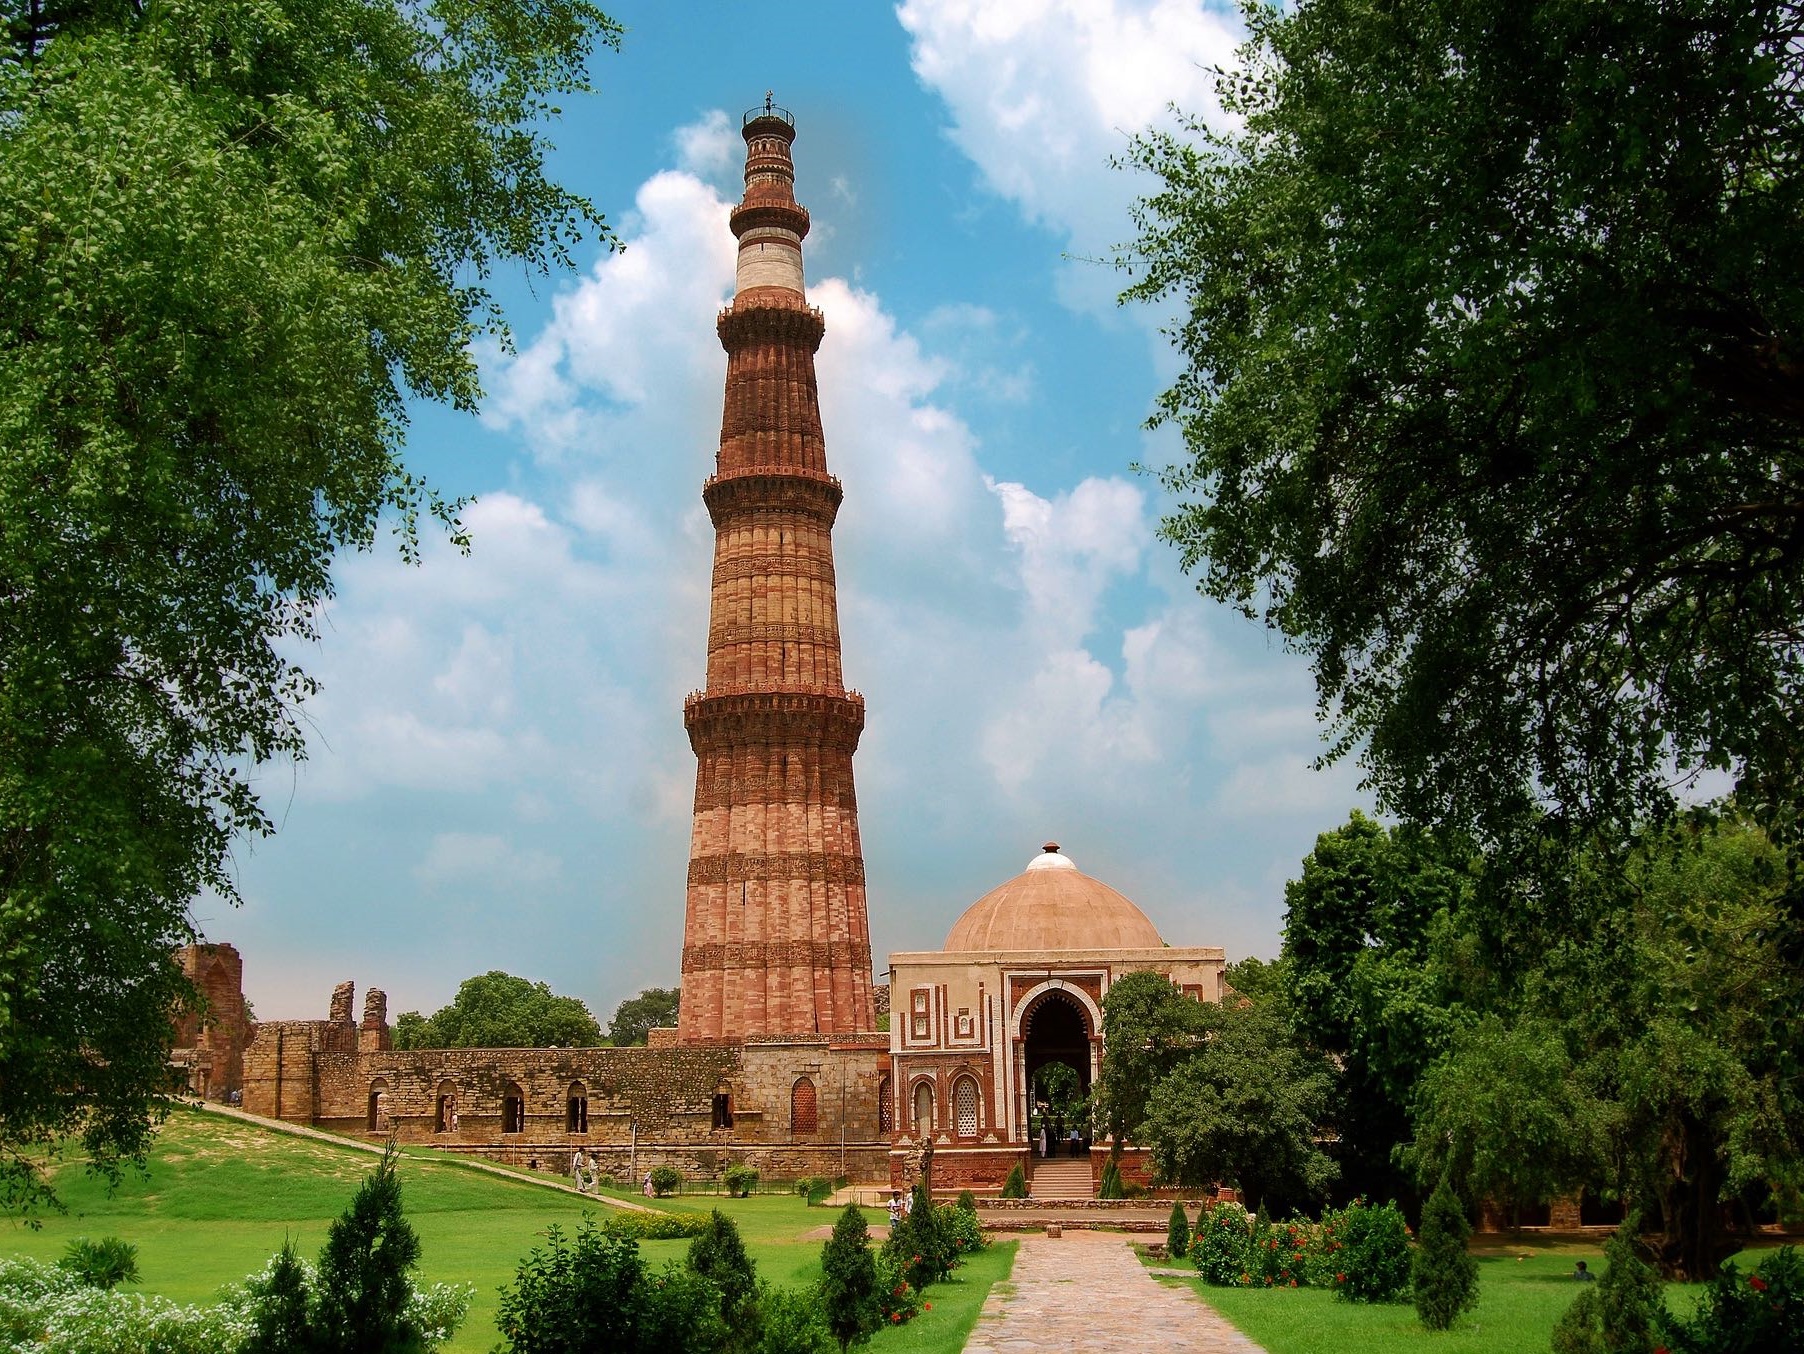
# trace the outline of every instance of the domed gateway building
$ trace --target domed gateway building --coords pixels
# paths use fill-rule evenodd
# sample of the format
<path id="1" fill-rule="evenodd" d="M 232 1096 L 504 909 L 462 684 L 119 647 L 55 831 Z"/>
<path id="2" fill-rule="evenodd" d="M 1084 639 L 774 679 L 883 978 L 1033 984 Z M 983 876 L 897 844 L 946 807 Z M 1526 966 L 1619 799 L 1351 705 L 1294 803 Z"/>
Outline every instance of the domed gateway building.
<path id="1" fill-rule="evenodd" d="M 899 1188 L 918 1176 L 923 1141 L 931 1141 L 933 1188 L 995 1193 L 1018 1163 L 1041 1198 L 1094 1194 L 1110 1144 L 1090 1140 L 1088 1124 L 1068 1106 L 1092 1090 L 1102 1067 L 1102 1002 L 1113 980 L 1129 972 L 1152 969 L 1196 1000 L 1220 1001 L 1225 955 L 1218 947 L 1172 948 L 1145 914 L 1121 893 L 1082 871 L 1050 841 L 1020 874 L 976 900 L 953 925 L 942 950 L 891 955 L 890 1084 L 883 1099 L 891 1115 L 891 1181 Z M 1145 1153 L 1129 1148 L 1120 1161 L 1124 1179 L 1145 1181 Z"/>

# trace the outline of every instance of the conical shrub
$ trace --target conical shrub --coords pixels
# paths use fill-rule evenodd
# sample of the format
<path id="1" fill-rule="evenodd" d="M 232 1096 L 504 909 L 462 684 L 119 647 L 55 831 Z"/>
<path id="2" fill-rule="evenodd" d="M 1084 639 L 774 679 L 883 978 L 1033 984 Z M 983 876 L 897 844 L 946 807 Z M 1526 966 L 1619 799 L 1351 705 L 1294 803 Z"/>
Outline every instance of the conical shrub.
<path id="1" fill-rule="evenodd" d="M 1413 1301 L 1422 1324 L 1429 1330 L 1447 1330 L 1461 1313 L 1471 1309 L 1477 1302 L 1477 1265 L 1465 1247 L 1470 1228 L 1459 1199 L 1445 1174 L 1424 1206 L 1412 1268 Z"/>

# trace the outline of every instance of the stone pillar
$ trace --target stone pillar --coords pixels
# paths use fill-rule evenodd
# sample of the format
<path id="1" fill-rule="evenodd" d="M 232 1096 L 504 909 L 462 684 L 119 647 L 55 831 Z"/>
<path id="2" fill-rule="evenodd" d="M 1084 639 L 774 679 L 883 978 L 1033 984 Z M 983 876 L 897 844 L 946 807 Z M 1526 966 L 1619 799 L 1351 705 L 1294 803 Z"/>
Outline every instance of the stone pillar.
<path id="1" fill-rule="evenodd" d="M 378 1052 L 389 1051 L 392 1046 L 392 1033 L 386 1021 L 386 993 L 380 989 L 371 988 L 366 990 L 363 1016 L 358 1033 L 358 1051 L 363 1052 Z"/>
<path id="2" fill-rule="evenodd" d="M 825 331 L 821 314 L 806 302 L 801 246 L 810 218 L 793 196 L 793 119 L 768 103 L 744 118 L 746 194 L 729 219 L 740 246 L 735 298 L 717 322 L 728 360 L 718 466 L 702 492 L 716 531 L 705 689 L 685 701 L 685 722 L 698 765 L 687 895 L 678 1038 L 683 1042 L 738 1041 L 752 1035 L 833 1033 L 874 1030 L 869 932 L 851 760 L 865 720 L 862 698 L 843 686 L 831 530 L 843 493 L 827 469 L 813 358 Z"/>

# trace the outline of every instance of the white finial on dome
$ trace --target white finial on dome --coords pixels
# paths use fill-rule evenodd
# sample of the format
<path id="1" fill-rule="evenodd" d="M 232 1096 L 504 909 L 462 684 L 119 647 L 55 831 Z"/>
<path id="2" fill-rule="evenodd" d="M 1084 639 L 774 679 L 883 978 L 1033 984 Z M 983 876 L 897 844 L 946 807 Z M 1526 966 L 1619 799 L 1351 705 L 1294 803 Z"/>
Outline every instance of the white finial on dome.
<path id="1" fill-rule="evenodd" d="M 1042 854 L 1032 859 L 1026 867 L 1028 871 L 1049 870 L 1077 870 L 1073 861 L 1059 852 L 1059 844 L 1053 840 L 1043 844 Z"/>

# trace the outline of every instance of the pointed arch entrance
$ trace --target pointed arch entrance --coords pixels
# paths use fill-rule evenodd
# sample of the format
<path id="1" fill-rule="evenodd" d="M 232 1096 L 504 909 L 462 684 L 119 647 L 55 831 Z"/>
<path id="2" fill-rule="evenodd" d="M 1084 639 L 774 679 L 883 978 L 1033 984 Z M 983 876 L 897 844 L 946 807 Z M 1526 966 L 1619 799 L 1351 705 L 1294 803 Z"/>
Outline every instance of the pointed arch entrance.
<path id="1" fill-rule="evenodd" d="M 1093 1019 L 1087 1004 L 1067 988 L 1052 987 L 1031 998 L 1021 1012 L 1021 1089 L 1030 1140 L 1037 1143 L 1042 1123 L 1046 1127 L 1048 1146 L 1056 1153 L 1073 1126 L 1087 1141 L 1090 1127 L 1073 1112 L 1073 1102 L 1089 1095 L 1093 1077 Z M 1069 1072 L 1054 1071 L 1061 1066 Z"/>

